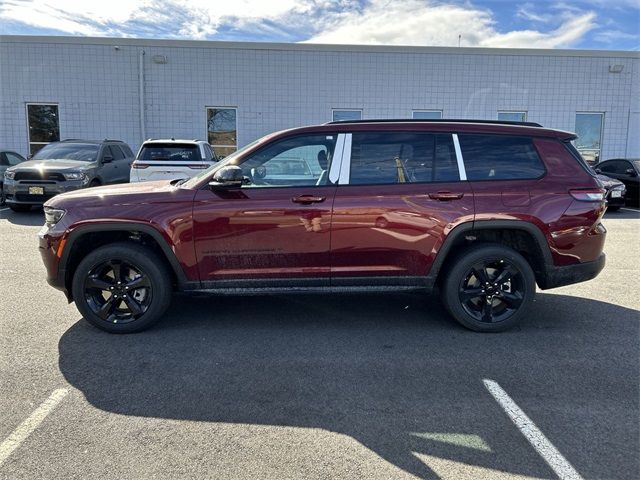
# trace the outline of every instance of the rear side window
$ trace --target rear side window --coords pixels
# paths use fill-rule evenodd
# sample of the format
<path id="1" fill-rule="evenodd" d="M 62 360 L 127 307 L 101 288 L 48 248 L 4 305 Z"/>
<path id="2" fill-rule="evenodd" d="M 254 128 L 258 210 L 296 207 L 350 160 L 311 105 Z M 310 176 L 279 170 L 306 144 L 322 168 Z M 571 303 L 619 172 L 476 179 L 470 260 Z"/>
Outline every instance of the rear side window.
<path id="1" fill-rule="evenodd" d="M 458 181 L 459 175 L 452 138 L 451 134 L 441 134 L 402 132 L 378 132 L 374 133 L 352 133 L 352 144 L 350 180 L 351 185 L 412 183 Z"/>
<path id="2" fill-rule="evenodd" d="M 186 162 L 201 161 L 202 159 L 200 154 L 198 145 L 190 144 L 173 144 L 151 143 L 143 146 L 138 158 L 139 160 L 156 161 Z"/>
<path id="3" fill-rule="evenodd" d="M 458 136 L 468 180 L 497 180 L 530 179 L 539 178 L 545 173 L 545 169 L 534 146 L 531 138 L 514 136 L 498 135 L 470 135 L 462 134 Z"/>
<path id="4" fill-rule="evenodd" d="M 125 156 L 119 146 L 115 145 L 110 145 L 109 148 L 114 159 L 115 160 L 121 160 L 125 158 Z"/>

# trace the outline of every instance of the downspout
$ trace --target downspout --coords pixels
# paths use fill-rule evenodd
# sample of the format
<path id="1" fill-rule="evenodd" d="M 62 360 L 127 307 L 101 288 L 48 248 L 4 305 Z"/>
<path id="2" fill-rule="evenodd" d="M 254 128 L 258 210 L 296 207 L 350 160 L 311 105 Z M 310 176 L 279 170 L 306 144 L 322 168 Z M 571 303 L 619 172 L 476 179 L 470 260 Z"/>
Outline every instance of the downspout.
<path id="1" fill-rule="evenodd" d="M 145 119 L 145 112 L 144 89 L 144 59 L 145 51 L 140 49 L 139 56 L 139 117 L 141 137 L 141 143 L 146 140 Z"/>

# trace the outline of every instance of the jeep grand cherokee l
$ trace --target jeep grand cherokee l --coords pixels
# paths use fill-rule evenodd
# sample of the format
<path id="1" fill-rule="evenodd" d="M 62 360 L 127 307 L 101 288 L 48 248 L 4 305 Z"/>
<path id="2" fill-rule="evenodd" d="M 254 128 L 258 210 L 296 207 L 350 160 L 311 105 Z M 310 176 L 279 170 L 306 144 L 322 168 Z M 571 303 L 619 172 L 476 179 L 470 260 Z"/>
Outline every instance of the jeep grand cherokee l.
<path id="1" fill-rule="evenodd" d="M 543 290 L 595 278 L 605 264 L 603 249 L 606 233 L 601 221 L 606 205 L 603 188 L 570 142 L 576 135 L 527 123 L 468 121 L 385 121 L 337 122 L 288 130 L 265 136 L 191 179 L 103 187 L 59 195 L 45 204 L 46 223 L 38 236 L 49 283 L 64 292 L 90 323 L 112 333 L 140 331 L 162 318 L 175 290 L 219 294 L 415 290 L 438 293 L 451 316 L 473 331 L 501 331 L 519 322 L 530 311 L 537 285 Z"/>
<path id="2" fill-rule="evenodd" d="M 47 200 L 58 194 L 78 189 L 112 183 L 127 182 L 129 178 L 129 167 L 133 159 L 133 153 L 126 143 L 115 140 L 94 141 L 74 139 L 51 143 L 40 150 L 30 160 L 9 168 L 4 172 L 4 186 L 6 201 L 13 211 L 27 211 L 33 206 L 42 205 Z"/>

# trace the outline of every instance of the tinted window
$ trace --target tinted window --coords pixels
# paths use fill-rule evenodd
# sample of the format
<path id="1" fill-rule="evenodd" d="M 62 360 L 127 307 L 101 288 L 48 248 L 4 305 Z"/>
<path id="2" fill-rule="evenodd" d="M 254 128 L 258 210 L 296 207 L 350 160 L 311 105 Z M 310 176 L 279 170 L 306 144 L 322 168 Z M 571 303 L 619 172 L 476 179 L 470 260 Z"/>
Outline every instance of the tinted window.
<path id="1" fill-rule="evenodd" d="M 532 179 L 540 177 L 545 171 L 544 167 L 530 138 L 526 137 L 491 135 L 459 135 L 460 145 L 468 180 L 498 180 L 521 179 Z"/>
<path id="2" fill-rule="evenodd" d="M 19 155 L 11 152 L 6 152 L 6 159 L 8 160 L 8 164 L 13 166 L 25 161 L 25 159 Z"/>
<path id="3" fill-rule="evenodd" d="M 127 158 L 129 158 L 133 157 L 133 153 L 129 147 L 129 146 L 125 144 L 121 144 L 120 147 Z"/>
<path id="4" fill-rule="evenodd" d="M 324 185 L 328 183 L 327 174 L 333 157 L 333 153 L 337 136 L 324 134 L 293 137 L 278 141 L 255 153 L 240 165 L 244 174 L 251 182 L 246 187 L 293 186 L 303 186 Z"/>
<path id="5" fill-rule="evenodd" d="M 624 173 L 625 169 L 624 162 L 615 160 L 613 161 L 604 162 L 596 167 L 597 168 L 604 173 L 609 173 L 620 174 Z"/>
<path id="6" fill-rule="evenodd" d="M 111 153 L 112 157 L 116 160 L 121 160 L 125 158 L 125 156 L 119 147 L 120 146 L 115 145 L 111 145 L 109 146 Z"/>
<path id="7" fill-rule="evenodd" d="M 352 144 L 350 184 L 383 184 L 452 181 L 459 181 L 459 176 L 453 143 L 451 134 L 401 133 L 384 132 L 382 133 L 353 133 L 352 138 Z"/>
<path id="8" fill-rule="evenodd" d="M 139 160 L 156 161 L 186 162 L 201 161 L 201 158 L 198 146 L 193 144 L 177 144 L 173 143 L 169 144 L 157 143 L 151 143 L 144 145 L 139 155 Z"/>
<path id="9" fill-rule="evenodd" d="M 95 144 L 54 143 L 52 143 L 39 150 L 32 158 L 36 160 L 55 159 L 67 159 L 91 162 L 95 161 L 97 157 L 99 146 Z"/>

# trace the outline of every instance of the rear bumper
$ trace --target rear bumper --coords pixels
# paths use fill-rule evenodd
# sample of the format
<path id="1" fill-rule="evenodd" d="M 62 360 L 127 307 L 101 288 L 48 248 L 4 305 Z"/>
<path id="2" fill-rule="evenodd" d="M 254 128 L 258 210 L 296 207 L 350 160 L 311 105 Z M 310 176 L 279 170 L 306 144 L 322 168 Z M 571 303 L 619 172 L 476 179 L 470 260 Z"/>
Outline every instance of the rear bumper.
<path id="1" fill-rule="evenodd" d="M 605 265 L 606 261 L 606 257 L 603 252 L 599 258 L 594 261 L 564 266 L 548 266 L 545 273 L 538 283 L 541 289 L 549 289 L 558 287 L 582 282 L 590 280 L 594 278 L 601 272 Z"/>

